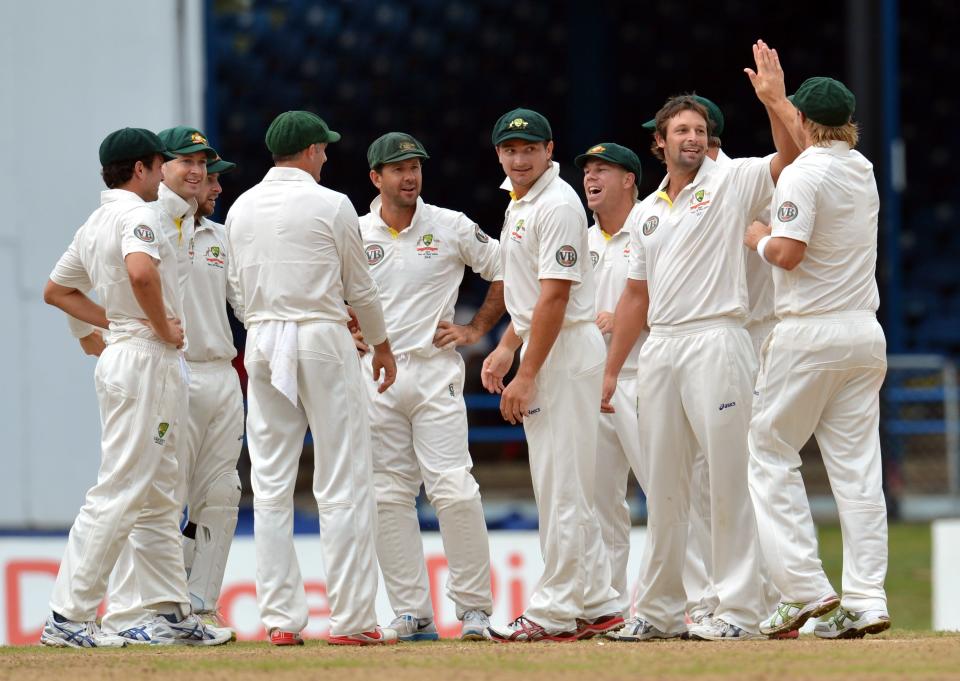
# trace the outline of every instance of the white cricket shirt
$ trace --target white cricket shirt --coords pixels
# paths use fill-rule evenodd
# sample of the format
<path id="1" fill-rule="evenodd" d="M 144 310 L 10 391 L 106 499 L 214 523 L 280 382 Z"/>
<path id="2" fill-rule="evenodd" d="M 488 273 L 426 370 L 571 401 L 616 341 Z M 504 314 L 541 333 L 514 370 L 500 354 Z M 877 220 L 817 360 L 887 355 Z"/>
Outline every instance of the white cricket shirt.
<path id="1" fill-rule="evenodd" d="M 569 280 L 573 282 L 564 318 L 563 327 L 578 322 L 595 320 L 595 286 L 589 252 L 586 214 L 578 195 L 570 185 L 560 178 L 558 164 L 554 161 L 521 199 L 511 201 L 507 209 L 500 240 L 506 306 L 518 335 L 525 341 L 529 333 L 533 312 L 541 291 L 540 279 Z M 502 184 L 500 188 L 513 192 L 509 177 Z"/>
<path id="2" fill-rule="evenodd" d="M 364 252 L 356 213 L 347 196 L 319 185 L 308 172 L 292 167 L 273 167 L 260 183 L 243 193 L 232 206 L 226 220 L 228 270 L 244 310 L 246 325 L 272 320 L 301 322 L 308 321 L 348 322 L 345 299 L 354 307 L 369 344 L 379 344 L 386 338 L 377 284 L 371 277 Z"/>
<path id="3" fill-rule="evenodd" d="M 235 296 L 230 296 L 226 271 L 227 254 L 225 229 L 222 225 L 201 217 L 194 232 L 192 250 L 193 256 L 187 289 L 184 294 L 184 310 L 188 339 L 185 356 L 188 361 L 203 362 L 221 360 L 232 360 L 236 353 L 225 305 L 230 302 L 239 319 L 243 319 L 242 310 L 237 309 Z"/>
<path id="4" fill-rule="evenodd" d="M 604 311 L 614 313 L 626 283 L 630 260 L 630 241 L 629 219 L 616 234 L 610 235 L 606 234 L 597 222 L 588 229 L 588 240 L 591 263 L 594 269 L 596 288 L 596 314 Z M 648 334 L 644 329 L 628 355 L 620 372 L 621 376 L 635 377 L 637 369 L 637 358 L 642 344 Z M 605 334 L 604 339 L 609 349 L 612 334 Z M 639 209 L 639 203 L 634 206 L 631 214 Z"/>
<path id="5" fill-rule="evenodd" d="M 124 258 L 131 253 L 145 253 L 156 260 L 161 280 L 162 293 L 167 317 L 183 318 L 175 251 L 160 228 L 156 212 L 136 194 L 122 189 L 111 189 L 101 192 L 101 205 L 77 231 L 68 249 L 60 258 L 49 278 L 55 283 L 82 291 L 95 290 L 100 303 L 105 308 L 110 334 L 104 338 L 110 343 L 132 337 L 162 342 L 149 326 L 142 321 L 146 316 L 133 294 Z"/>
<path id="6" fill-rule="evenodd" d="M 706 157 L 692 182 L 682 189 L 672 203 L 665 191 L 668 178 L 632 212 L 628 222 L 631 233 L 631 262 L 628 277 L 647 281 L 650 295 L 649 325 L 671 325 L 716 317 L 728 316 L 746 320 L 748 309 L 743 238 L 745 227 L 770 201 L 774 187 L 770 171 L 771 157 L 736 159 L 721 165 Z"/>
<path id="7" fill-rule="evenodd" d="M 432 344 L 439 321 L 453 322 L 455 304 L 466 265 L 487 281 L 502 280 L 499 243 L 485 234 L 478 225 L 461 213 L 428 204 L 418 198 L 413 220 L 409 226 L 398 232 L 387 225 L 380 216 L 381 200 L 379 196 L 370 204 L 370 212 L 360 218 L 360 228 L 370 272 L 379 286 L 381 303 L 392 348 L 395 353 L 413 353 L 428 357 L 443 351 Z"/>
<path id="8" fill-rule="evenodd" d="M 772 235 L 794 239 L 808 244 L 802 261 L 792 272 L 774 266 L 776 316 L 817 314 L 842 311 L 876 311 L 879 305 L 879 294 L 875 276 L 877 248 L 879 198 L 872 164 L 861 154 L 839 140 L 826 147 L 809 147 L 781 174 L 773 201 Z"/>

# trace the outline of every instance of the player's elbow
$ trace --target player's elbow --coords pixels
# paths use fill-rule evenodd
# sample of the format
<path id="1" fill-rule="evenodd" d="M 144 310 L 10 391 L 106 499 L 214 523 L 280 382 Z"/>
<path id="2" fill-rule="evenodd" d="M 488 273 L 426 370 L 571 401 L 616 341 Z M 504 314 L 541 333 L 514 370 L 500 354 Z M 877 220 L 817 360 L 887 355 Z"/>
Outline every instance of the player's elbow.
<path id="1" fill-rule="evenodd" d="M 43 290 L 43 299 L 46 304 L 59 307 L 59 302 L 61 293 L 60 289 L 64 287 L 59 286 L 49 279 Z"/>

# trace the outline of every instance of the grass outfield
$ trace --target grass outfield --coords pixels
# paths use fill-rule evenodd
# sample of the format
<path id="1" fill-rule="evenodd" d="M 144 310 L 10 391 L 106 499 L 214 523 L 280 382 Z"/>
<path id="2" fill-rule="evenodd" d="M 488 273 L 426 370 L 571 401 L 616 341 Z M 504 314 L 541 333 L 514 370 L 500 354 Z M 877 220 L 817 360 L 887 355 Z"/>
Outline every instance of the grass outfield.
<path id="1" fill-rule="evenodd" d="M 273 648 L 265 644 L 243 643 L 208 649 L 182 648 L 81 651 L 36 647 L 0 649 L 0 677 L 6 681 L 32 681 L 77 678 L 117 681 L 141 678 L 197 678 L 212 681 L 343 679 L 408 681 L 493 680 L 552 681 L 556 679 L 740 679 L 781 681 L 839 679 L 846 681 L 901 679 L 940 681 L 960 678 L 960 634 L 890 633 L 855 641 L 822 641 L 806 636 L 798 640 L 730 643 L 679 642 L 625 643 L 586 641 L 577 643 L 499 644 L 490 642 L 464 643 L 453 641 L 394 645 L 378 648 L 344 649 L 313 641 L 300 648 Z"/>

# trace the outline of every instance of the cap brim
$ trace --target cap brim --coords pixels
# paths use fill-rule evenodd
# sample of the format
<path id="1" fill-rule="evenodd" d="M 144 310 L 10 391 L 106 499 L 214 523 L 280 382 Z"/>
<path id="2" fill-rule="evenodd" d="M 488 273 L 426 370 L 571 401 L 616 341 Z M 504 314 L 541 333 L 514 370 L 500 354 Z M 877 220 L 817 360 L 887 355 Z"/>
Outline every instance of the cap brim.
<path id="1" fill-rule="evenodd" d="M 176 149 L 169 149 L 170 152 L 178 156 L 187 155 L 199 152 L 203 152 L 210 158 L 216 158 L 217 152 L 211 147 L 204 144 L 194 144 L 188 146 Z"/>
<path id="2" fill-rule="evenodd" d="M 551 141 L 540 136 L 527 133 L 508 131 L 496 138 L 495 145 L 499 145 L 505 141 L 512 139 L 520 139 L 525 141 L 540 142 L 546 142 Z"/>
<path id="3" fill-rule="evenodd" d="M 650 132 L 656 132 L 656 119 L 651 119 L 642 124 L 641 127 L 646 130 Z"/>
<path id="4" fill-rule="evenodd" d="M 599 159 L 611 164 L 618 166 L 627 172 L 632 173 L 639 178 L 639 175 L 637 170 L 631 168 L 620 161 L 614 159 L 601 152 L 602 153 L 593 153 L 581 154 L 574 159 L 574 163 L 577 167 L 582 169 L 586 163 L 588 159 L 592 158 Z"/>
<path id="5" fill-rule="evenodd" d="M 233 170 L 237 167 L 237 164 L 222 159 L 218 159 L 215 161 L 207 163 L 207 170 L 208 174 L 212 174 L 216 173 L 221 174 L 229 172 Z"/>
<path id="6" fill-rule="evenodd" d="M 326 139 L 324 141 L 328 143 L 334 143 L 340 141 L 342 138 L 341 134 L 335 131 L 329 130 L 327 133 Z"/>
<path id="7" fill-rule="evenodd" d="M 399 162 L 413 158 L 429 159 L 429 155 L 424 152 L 416 151 L 410 151 L 385 159 L 377 165 L 383 165 L 391 163 Z"/>
<path id="8" fill-rule="evenodd" d="M 172 160 L 178 157 L 176 154 L 170 151 L 163 150 L 156 153 L 160 154 L 167 160 Z"/>

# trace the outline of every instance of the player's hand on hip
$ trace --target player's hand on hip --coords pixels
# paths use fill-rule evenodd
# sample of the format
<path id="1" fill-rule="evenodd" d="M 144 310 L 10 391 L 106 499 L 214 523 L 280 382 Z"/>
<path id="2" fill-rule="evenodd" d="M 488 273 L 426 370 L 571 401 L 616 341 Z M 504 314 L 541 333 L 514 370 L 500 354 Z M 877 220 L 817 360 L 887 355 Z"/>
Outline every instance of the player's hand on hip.
<path id="1" fill-rule="evenodd" d="M 617 377 L 604 374 L 603 386 L 602 391 L 600 407 L 601 413 L 616 413 L 616 409 L 612 406 L 611 401 L 617 387 Z"/>
<path id="2" fill-rule="evenodd" d="M 753 250 L 756 250 L 760 240 L 764 237 L 771 234 L 771 227 L 759 221 L 753 221 L 746 229 L 744 237 L 744 245 Z"/>
<path id="3" fill-rule="evenodd" d="M 602 311 L 597 314 L 595 322 L 602 334 L 606 335 L 614 333 L 614 313 L 607 311 Z"/>
<path id="4" fill-rule="evenodd" d="M 491 393 L 502 394 L 504 390 L 504 384 L 503 380 L 513 363 L 515 353 L 504 347 L 498 345 L 485 359 L 482 366 L 481 375 L 482 386 Z"/>
<path id="5" fill-rule="evenodd" d="M 517 375 L 502 392 L 500 408 L 503 418 L 512 424 L 522 423 L 528 412 L 528 406 L 532 401 L 536 390 L 534 380 Z"/>
<path id="6" fill-rule="evenodd" d="M 99 357 L 106 346 L 101 332 L 96 330 L 84 337 L 79 339 L 80 346 L 86 355 Z"/>
<path id="7" fill-rule="evenodd" d="M 374 353 L 372 362 L 373 378 L 375 382 L 380 380 L 382 372 L 383 379 L 378 387 L 378 393 L 383 393 L 395 382 L 397 373 L 397 367 L 395 358 L 390 348 L 389 341 L 383 341 L 385 342 L 374 346 Z"/>
<path id="8" fill-rule="evenodd" d="M 776 50 L 772 49 L 762 40 L 758 40 L 753 46 L 753 53 L 756 67 L 756 71 L 746 67 L 744 71 L 750 80 L 760 101 L 766 104 L 774 102 L 786 97 L 785 93 L 784 74 Z"/>
<path id="9" fill-rule="evenodd" d="M 474 343 L 479 339 L 479 335 L 474 328 L 468 325 L 459 325 L 446 321 L 441 321 L 438 325 L 433 341 L 434 346 L 442 349 L 453 348 L 464 345 L 470 345 Z"/>
<path id="10" fill-rule="evenodd" d="M 346 306 L 347 312 L 350 318 L 347 324 L 347 326 L 351 333 L 356 337 L 356 333 L 361 333 L 361 331 L 358 318 L 352 307 L 350 305 Z"/>
<path id="11" fill-rule="evenodd" d="M 362 333 L 358 327 L 356 331 L 352 331 L 352 335 L 357 351 L 362 358 L 370 349 L 368 345 L 364 342 L 364 338 Z"/>
<path id="12" fill-rule="evenodd" d="M 165 325 L 159 328 L 150 323 L 151 327 L 159 338 L 166 343 L 174 346 L 178 349 L 183 348 L 185 336 L 182 326 L 181 320 L 177 318 L 168 318 Z"/>

